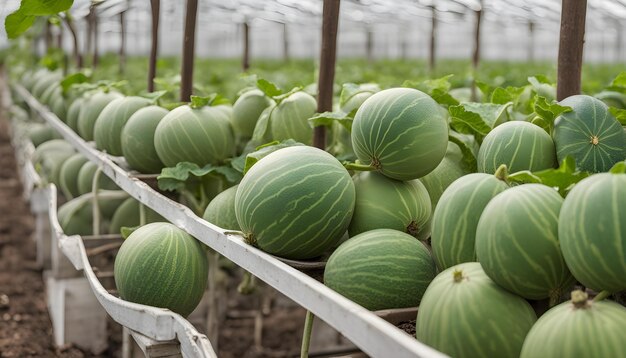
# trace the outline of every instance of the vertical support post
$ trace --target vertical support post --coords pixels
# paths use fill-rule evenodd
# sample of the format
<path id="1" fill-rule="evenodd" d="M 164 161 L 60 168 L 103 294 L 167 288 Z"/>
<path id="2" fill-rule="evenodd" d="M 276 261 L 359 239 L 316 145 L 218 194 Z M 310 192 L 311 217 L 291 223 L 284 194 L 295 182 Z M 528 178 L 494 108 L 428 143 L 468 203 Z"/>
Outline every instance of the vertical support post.
<path id="1" fill-rule="evenodd" d="M 85 46 L 84 51 L 86 56 L 92 56 L 93 52 L 92 51 L 93 27 L 94 8 L 95 7 L 91 6 L 88 14 L 85 19 L 87 23 L 85 41 Z"/>
<path id="2" fill-rule="evenodd" d="M 431 6 L 431 28 L 430 39 L 429 62 L 429 69 L 432 73 L 434 71 L 436 64 L 436 39 L 437 19 L 436 15 L 437 11 L 434 2 Z"/>
<path id="3" fill-rule="evenodd" d="M 374 59 L 373 56 L 373 43 L 374 41 L 373 36 L 373 32 L 372 28 L 368 26 L 366 34 L 366 56 L 368 63 L 372 64 Z"/>
<path id="4" fill-rule="evenodd" d="M 93 21 L 93 57 L 92 64 L 93 68 L 97 67 L 99 63 L 99 40 L 98 19 L 97 14 L 94 8 Z"/>
<path id="5" fill-rule="evenodd" d="M 159 24 L 160 4 L 160 0 L 151 0 L 151 17 L 152 21 L 151 34 L 151 50 L 149 60 L 148 85 L 148 92 L 154 92 L 155 88 L 154 79 L 156 76 L 156 64 L 158 49 Z"/>
<path id="6" fill-rule="evenodd" d="M 83 63 L 82 56 L 80 52 L 77 34 L 74 26 L 73 21 L 69 16 L 67 13 L 64 17 L 65 22 L 72 36 L 73 44 L 73 52 L 77 67 L 80 69 L 83 67 Z"/>
<path id="7" fill-rule="evenodd" d="M 534 38 L 535 24 L 532 20 L 528 22 L 528 39 L 529 37 L 528 48 L 527 52 L 528 54 L 528 61 L 532 64 L 535 60 L 535 43 Z"/>
<path id="8" fill-rule="evenodd" d="M 44 37 L 45 41 L 45 54 L 49 51 L 52 46 L 53 41 L 52 36 L 53 38 L 52 34 L 51 23 L 46 19 L 44 19 L 45 23 L 45 32 Z"/>
<path id="9" fill-rule="evenodd" d="M 121 11 L 119 15 L 120 27 L 120 38 L 119 61 L 119 73 L 123 75 L 125 71 L 126 59 L 126 41 L 125 18 L 125 11 Z"/>
<path id="10" fill-rule="evenodd" d="M 471 92 L 471 101 L 477 101 L 476 80 L 477 73 L 480 63 L 481 37 L 480 39 L 481 34 L 480 29 L 481 31 L 482 7 L 482 0 L 478 2 L 480 7 L 478 10 L 475 10 L 476 19 L 474 37 L 474 49 L 472 59 L 472 66 L 473 70 Z"/>
<path id="11" fill-rule="evenodd" d="M 287 23 L 282 23 L 283 41 L 283 61 L 285 62 L 289 62 L 290 58 L 289 49 L 289 41 L 287 27 Z"/>
<path id="12" fill-rule="evenodd" d="M 580 93 L 581 85 L 581 76 L 584 41 L 587 0 L 562 0 L 562 8 L 559 49 L 558 57 L 557 94 L 557 100 L 562 100 L 570 96 L 575 95 Z"/>
<path id="13" fill-rule="evenodd" d="M 333 89 L 333 85 L 335 73 L 336 53 L 336 47 L 339 17 L 340 0 L 324 0 L 323 5 L 322 44 L 321 48 L 320 65 L 318 88 L 318 96 L 317 100 L 318 104 L 317 111 L 320 112 L 332 111 Z M 324 149 L 326 144 L 326 128 L 323 126 L 314 127 L 314 132 L 313 145 L 318 148 Z"/>
<path id="14" fill-rule="evenodd" d="M 194 61 L 195 39 L 195 35 L 197 12 L 198 0 L 187 0 L 186 6 L 185 23 L 183 43 L 183 51 L 181 71 L 181 80 L 180 99 L 183 103 L 189 101 L 192 94 L 193 84 L 193 69 Z"/>
<path id="15" fill-rule="evenodd" d="M 244 21 L 243 26 L 243 51 L 242 66 L 243 72 L 249 71 L 248 70 L 250 66 L 250 62 L 249 58 L 250 54 L 249 25 L 247 21 Z"/>

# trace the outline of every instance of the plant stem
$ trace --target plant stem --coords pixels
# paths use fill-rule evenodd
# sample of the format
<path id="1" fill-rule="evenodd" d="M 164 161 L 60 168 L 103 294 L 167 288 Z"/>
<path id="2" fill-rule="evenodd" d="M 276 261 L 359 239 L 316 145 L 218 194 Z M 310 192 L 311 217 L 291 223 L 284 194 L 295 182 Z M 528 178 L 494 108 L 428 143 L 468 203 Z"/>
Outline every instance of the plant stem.
<path id="1" fill-rule="evenodd" d="M 98 186 L 99 178 L 101 174 L 102 170 L 98 167 L 94 175 L 92 182 L 92 192 L 93 196 L 92 201 L 92 233 L 95 237 L 100 234 L 100 212 L 98 200 Z"/>
<path id="2" fill-rule="evenodd" d="M 307 311 L 306 316 L 302 342 L 300 358 L 308 358 L 309 349 L 313 323 L 315 316 L 309 311 Z"/>
<path id="3" fill-rule="evenodd" d="M 348 170 L 363 171 L 375 171 L 376 169 L 375 167 L 371 165 L 367 165 L 356 163 L 343 163 L 344 167 Z"/>
<path id="4" fill-rule="evenodd" d="M 146 209 L 144 204 L 140 203 L 139 208 L 139 210 L 140 226 L 144 226 L 146 223 Z"/>
<path id="5" fill-rule="evenodd" d="M 604 290 L 599 293 L 594 297 L 593 301 L 596 302 L 604 300 L 606 298 L 611 295 L 611 292 Z"/>

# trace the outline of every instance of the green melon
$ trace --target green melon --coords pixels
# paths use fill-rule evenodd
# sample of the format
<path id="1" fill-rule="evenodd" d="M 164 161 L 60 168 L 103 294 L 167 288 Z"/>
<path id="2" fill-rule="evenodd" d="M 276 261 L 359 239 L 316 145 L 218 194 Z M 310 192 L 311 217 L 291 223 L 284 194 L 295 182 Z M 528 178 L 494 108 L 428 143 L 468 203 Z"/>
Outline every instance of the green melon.
<path id="1" fill-rule="evenodd" d="M 59 72 L 47 72 L 40 77 L 33 85 L 31 93 L 36 99 L 41 100 L 42 96 L 43 96 L 44 92 L 54 85 L 58 85 L 58 83 L 62 78 L 62 74 Z"/>
<path id="2" fill-rule="evenodd" d="M 606 172 L 616 163 L 625 159 L 626 145 L 626 136 L 621 125 L 609 111 L 607 106 L 601 100 L 585 95 L 578 95 L 565 98 L 559 105 L 571 107 L 572 111 L 561 114 L 555 121 L 553 135 L 559 162 L 563 161 L 565 157 L 570 156 L 574 158 L 579 169 L 592 172 Z"/>
<path id="3" fill-rule="evenodd" d="M 93 193 L 87 193 L 71 200 L 59 207 L 58 214 L 59 223 L 61 227 L 66 235 L 93 235 Z M 98 193 L 98 205 L 100 210 L 101 234 L 108 232 L 108 222 L 116 208 L 120 206 L 128 197 L 128 194 L 122 191 L 102 191 Z"/>
<path id="4" fill-rule="evenodd" d="M 246 237 L 246 241 L 271 254 L 291 259 L 311 259 L 319 256 L 335 244 L 346 232 L 353 213 L 355 202 L 355 188 L 349 174 L 340 162 L 329 154 L 319 149 L 305 146 L 294 146 L 278 150 L 261 159 L 248 171 L 239 185 L 235 200 L 235 209 L 237 220 Z"/>
<path id="5" fill-rule="evenodd" d="M 95 174 L 98 168 L 96 163 L 90 162 L 86 162 L 81 168 L 78 173 L 78 180 L 77 184 L 78 192 L 80 195 L 92 192 L 92 188 L 93 180 Z M 98 189 L 110 190 L 114 190 L 119 189 L 115 182 L 104 173 L 100 173 L 98 185 Z"/>
<path id="6" fill-rule="evenodd" d="M 59 184 L 60 188 L 68 200 L 80 195 L 78 184 L 79 173 L 84 164 L 89 160 L 80 153 L 76 153 L 67 159 L 61 166 L 59 177 Z"/>
<path id="7" fill-rule="evenodd" d="M 67 112 L 66 121 L 65 121 L 68 126 L 76 132 L 78 132 L 78 120 L 79 116 L 82 106 L 86 99 L 81 97 L 74 100 L 69 107 Z"/>
<path id="8" fill-rule="evenodd" d="M 164 223 L 151 223 L 136 230 L 126 239 L 120 248 L 115 260 L 114 271 L 116 285 L 121 298 L 128 301 L 141 304 L 169 309 L 185 317 L 193 311 L 200 301 L 206 288 L 208 267 L 205 251 L 202 244 L 192 237 L 172 224 Z"/>
<path id="9" fill-rule="evenodd" d="M 127 227 L 132 228 L 140 225 L 140 204 L 136 199 L 129 197 L 116 209 L 111 218 L 109 226 L 109 232 L 113 234 L 119 234 L 122 227 Z M 157 213 L 148 207 L 144 207 L 146 223 L 165 221 L 165 219 Z"/>
<path id="10" fill-rule="evenodd" d="M 464 176 L 453 182 L 442 195 L 433 214 L 432 223 L 431 243 L 435 260 L 439 269 L 445 269 L 464 262 L 476 261 L 476 254 L 475 243 L 477 226 L 483 210 L 494 197 L 508 188 L 503 173 L 499 172 L 498 176 L 484 173 L 475 173 Z"/>
<path id="11" fill-rule="evenodd" d="M 47 88 L 42 94 L 39 100 L 40 102 L 41 103 L 49 107 L 50 107 L 51 101 L 54 98 L 61 95 L 61 88 L 59 83 L 54 83 L 54 84 Z"/>
<path id="12" fill-rule="evenodd" d="M 28 134 L 29 138 L 35 147 L 37 147 L 41 144 L 50 140 L 55 139 L 61 139 L 62 137 L 58 132 L 47 124 L 39 123 L 33 123 L 28 130 Z"/>
<path id="13" fill-rule="evenodd" d="M 271 139 L 280 141 L 290 139 L 306 144 L 311 144 L 313 137 L 313 129 L 308 121 L 317 111 L 317 103 L 314 97 L 302 91 L 299 91 L 282 100 L 274 109 L 271 113 L 270 122 Z"/>
<path id="14" fill-rule="evenodd" d="M 159 158 L 167 167 L 172 167 L 181 162 L 191 162 L 201 166 L 208 164 L 219 164 L 235 153 L 235 141 L 229 118 L 222 110 L 212 107 L 205 107 L 194 109 L 186 105 L 176 108 L 163 117 L 157 126 L 154 137 L 155 148 Z"/>
<path id="15" fill-rule="evenodd" d="M 570 288 L 574 280 L 566 265 L 560 250 L 558 235 L 558 219 L 563 199 L 553 188 L 539 184 L 527 184 L 508 189 L 494 197 L 484 209 L 478 223 L 475 242 L 477 258 L 490 278 L 506 289 L 528 299 L 544 299 L 549 297 L 554 303 L 566 289 Z"/>
<path id="16" fill-rule="evenodd" d="M 433 260 L 426 246 L 412 236 L 402 232 L 390 229 L 377 229 L 362 233 L 349 239 L 336 249 L 330 257 L 325 267 L 324 278 L 325 285 L 369 310 L 376 310 L 413 307 L 418 306 L 427 287 L 436 275 L 436 268 Z"/>
<path id="17" fill-rule="evenodd" d="M 238 136 L 244 138 L 251 138 L 258 119 L 263 111 L 272 104 L 273 101 L 266 96 L 263 92 L 257 89 L 253 89 L 242 94 L 233 105 L 233 129 Z"/>
<path id="18" fill-rule="evenodd" d="M 148 106 L 137 111 L 129 118 L 121 133 L 121 145 L 123 154 L 128 164 L 131 168 L 143 173 L 149 174 L 154 173 L 160 173 L 164 165 L 160 159 L 155 148 L 154 139 L 156 129 L 160 121 L 169 112 L 165 109 L 157 106 Z"/>
<path id="19" fill-rule="evenodd" d="M 423 184 L 417 179 L 403 182 L 388 178 L 377 172 L 361 172 L 353 177 L 356 195 L 356 200 L 353 214 L 348 231 L 351 237 L 370 230 L 386 228 L 404 232 L 416 237 L 420 235 L 431 215 L 431 202 L 427 191 Z"/>
<path id="20" fill-rule="evenodd" d="M 102 110 L 96 120 L 94 128 L 94 137 L 97 148 L 105 151 L 114 156 L 120 156 L 123 154 L 122 149 L 121 134 L 124 127 L 131 116 L 138 110 L 151 104 L 150 100 L 146 98 L 133 96 L 114 99 Z"/>
<path id="21" fill-rule="evenodd" d="M 203 219 L 223 229 L 234 231 L 241 231 L 240 227 L 237 221 L 235 210 L 235 198 L 238 186 L 238 184 L 225 190 L 216 196 L 208 205 L 204 212 Z"/>
<path id="22" fill-rule="evenodd" d="M 559 236 L 561 248 L 565 261 L 576 279 L 586 286 L 598 291 L 605 290 L 612 292 L 618 292 L 626 289 L 626 174 L 603 173 L 591 176 L 576 184 L 564 201 L 559 218 Z"/>
<path id="23" fill-rule="evenodd" d="M 479 172 L 494 174 L 500 165 L 505 164 L 511 173 L 525 170 L 538 171 L 555 167 L 557 163 L 554 143 L 545 130 L 536 125 L 522 121 L 510 121 L 502 124 L 493 129 L 484 139 L 478 153 L 477 162 Z"/>
<path id="24" fill-rule="evenodd" d="M 395 88 L 378 92 L 367 99 L 358 110 L 353 123 L 351 136 L 353 147 L 358 158 L 362 163 L 373 166 L 384 175 L 397 180 L 411 180 L 425 176 L 437 167 L 445 155 L 448 141 L 448 128 L 446 120 L 438 104 L 431 97 L 417 90 L 406 88 Z"/>
<path id="25" fill-rule="evenodd" d="M 65 121 L 67 116 L 67 109 L 66 102 L 65 98 L 61 95 L 57 95 L 59 96 L 51 100 L 50 108 L 53 113 L 62 121 Z"/>
<path id="26" fill-rule="evenodd" d="M 603 91 L 594 95 L 594 96 L 604 102 L 608 106 L 617 108 L 622 109 L 626 109 L 626 93 L 622 93 L 615 91 Z"/>
<path id="27" fill-rule="evenodd" d="M 422 299 L 416 321 L 416 336 L 419 341 L 455 358 L 475 358 L 482 357 L 515 358 L 519 357 L 525 337 L 537 319 L 534 311 L 527 301 L 503 289 L 489 278 L 477 262 L 459 264 L 449 268 L 439 274 L 428 287 Z"/>
<path id="28" fill-rule="evenodd" d="M 94 131 L 95 123 L 99 115 L 106 106 L 115 99 L 122 98 L 123 96 L 116 92 L 96 92 L 90 96 L 84 97 L 84 100 L 80 107 L 80 111 L 77 120 L 77 125 L 78 133 L 84 140 L 89 141 L 94 140 Z"/>
<path id="29" fill-rule="evenodd" d="M 59 186 L 59 176 L 61 167 L 64 162 L 75 153 L 75 149 L 69 143 L 62 139 L 53 139 L 41 144 L 35 151 L 33 155 L 33 161 L 40 169 L 40 171 L 47 180 Z"/>
<path id="30" fill-rule="evenodd" d="M 608 301 L 595 301 L 587 300 L 587 295 L 581 291 L 573 291 L 572 300 L 561 304 L 551 309 L 542 316 L 531 329 L 524 342 L 520 357 L 525 358 L 548 357 L 592 357 L 615 358 L 623 357 L 626 351 L 626 341 L 624 337 L 626 326 L 626 308 L 614 302 Z"/>

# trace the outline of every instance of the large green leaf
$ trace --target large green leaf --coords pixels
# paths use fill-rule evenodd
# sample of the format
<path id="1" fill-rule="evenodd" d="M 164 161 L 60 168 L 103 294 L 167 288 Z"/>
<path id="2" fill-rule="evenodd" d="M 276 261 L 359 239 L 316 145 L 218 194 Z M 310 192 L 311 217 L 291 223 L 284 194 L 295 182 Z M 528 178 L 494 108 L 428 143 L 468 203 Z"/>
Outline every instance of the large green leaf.
<path id="1" fill-rule="evenodd" d="M 6 17 L 5 22 L 5 29 L 7 33 L 9 39 L 14 39 L 18 37 L 32 26 L 37 16 L 28 15 L 18 9 L 16 12 L 12 13 Z"/>
<path id="2" fill-rule="evenodd" d="M 451 127 L 456 131 L 463 134 L 469 134 L 474 135 L 476 139 L 480 142 L 493 128 L 499 124 L 509 120 L 507 109 L 513 104 L 510 102 L 503 104 L 482 103 L 470 102 L 466 102 L 459 105 L 449 107 L 449 111 L 451 119 Z"/>
<path id="3" fill-rule="evenodd" d="M 534 172 L 526 171 L 522 171 L 511 174 L 507 177 L 509 182 L 521 184 L 532 183 L 538 183 L 557 188 L 561 196 L 565 197 L 575 184 L 582 180 L 590 175 L 590 173 L 582 171 L 577 171 L 575 161 L 572 157 L 569 156 L 564 159 L 559 168 L 555 169 L 550 169 Z"/>
<path id="4" fill-rule="evenodd" d="M 69 10 L 72 6 L 74 1 L 72 0 L 22 0 L 20 10 L 29 15 L 40 16 L 45 16 L 52 15 Z"/>
<path id="5" fill-rule="evenodd" d="M 250 153 L 246 156 L 244 169 L 243 174 L 245 175 L 250 168 L 260 160 L 266 156 L 278 150 L 289 147 L 294 146 L 303 146 L 304 144 L 297 142 L 292 139 L 288 139 L 281 142 L 277 141 L 271 142 L 258 147 L 256 151 Z"/>

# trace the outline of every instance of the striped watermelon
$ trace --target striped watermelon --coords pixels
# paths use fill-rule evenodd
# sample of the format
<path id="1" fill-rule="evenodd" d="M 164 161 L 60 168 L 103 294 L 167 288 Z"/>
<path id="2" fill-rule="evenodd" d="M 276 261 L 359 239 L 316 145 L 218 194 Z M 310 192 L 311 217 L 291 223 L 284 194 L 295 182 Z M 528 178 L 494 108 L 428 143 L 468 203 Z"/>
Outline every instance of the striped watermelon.
<path id="1" fill-rule="evenodd" d="M 300 91 L 292 94 L 278 104 L 271 113 L 270 121 L 271 135 L 272 139 L 280 141 L 288 139 L 294 139 L 295 141 L 311 145 L 313 136 L 313 129 L 307 120 L 317 112 L 317 103 L 314 97 L 302 91 Z"/>
<path id="2" fill-rule="evenodd" d="M 62 139 L 52 139 L 41 144 L 35 151 L 32 158 L 34 164 L 38 166 L 40 171 L 48 181 L 59 185 L 60 170 L 66 160 L 76 153 L 76 152 L 72 145 Z"/>
<path id="3" fill-rule="evenodd" d="M 216 196 L 209 204 L 205 210 L 203 215 L 203 219 L 223 229 L 234 231 L 240 231 L 240 229 L 235 212 L 235 198 L 238 186 L 238 184 L 225 190 Z"/>
<path id="4" fill-rule="evenodd" d="M 124 242 L 120 248 L 115 260 L 114 270 L 115 282 L 121 298 L 128 301 L 141 304 L 169 309 L 185 317 L 193 311 L 200 301 L 206 288 L 208 267 L 205 251 L 201 243 L 175 226 L 168 223 L 159 222 L 146 225 L 134 231 Z"/>
<path id="5" fill-rule="evenodd" d="M 121 133 L 121 142 L 122 152 L 129 166 L 133 169 L 145 174 L 156 173 L 160 173 L 164 165 L 160 159 L 155 148 L 154 139 L 156 129 L 160 121 L 168 112 L 167 110 L 158 106 L 148 106 L 137 111 L 129 118 Z"/>
<path id="6" fill-rule="evenodd" d="M 80 107 L 80 111 L 77 120 L 77 125 L 78 133 L 84 140 L 89 141 L 94 140 L 94 131 L 95 123 L 99 115 L 108 104 L 114 100 L 123 97 L 120 93 L 114 92 L 101 92 L 101 91 L 86 97 Z"/>
<path id="7" fill-rule="evenodd" d="M 306 146 L 293 146 L 278 150 L 261 159 L 248 171 L 239 185 L 235 199 L 235 211 L 238 223 L 246 236 L 246 241 L 271 254 L 291 259 L 311 259 L 319 256 L 335 244 L 346 232 L 353 213 L 355 202 L 355 188 L 349 174 L 340 162 L 329 154 L 319 149 Z"/>
<path id="8" fill-rule="evenodd" d="M 377 172 L 361 172 L 353 177 L 356 194 L 356 201 L 353 216 L 348 230 L 351 237 L 370 230 L 386 228 L 404 232 L 416 237 L 422 232 L 431 215 L 431 204 L 427 190 L 419 180 L 415 180 L 403 182 L 388 178 Z"/>
<path id="9" fill-rule="evenodd" d="M 82 97 L 79 97 L 72 102 L 68 109 L 66 118 L 65 122 L 70 128 L 76 132 L 78 132 L 78 120 L 79 116 L 82 106 L 86 99 Z"/>
<path id="10" fill-rule="evenodd" d="M 431 244 L 435 261 L 441 270 L 464 262 L 476 261 L 476 255 L 475 242 L 477 226 L 484 209 L 495 196 L 508 188 L 505 178 L 505 173 L 499 172 L 499 176 L 482 173 L 475 173 L 464 176 L 453 182 L 443 194 L 433 214 L 432 225 Z"/>
<path id="11" fill-rule="evenodd" d="M 324 284 L 369 310 L 414 307 L 418 305 L 427 287 L 436 275 L 436 268 L 432 258 L 426 246 L 412 236 L 402 232 L 390 229 L 377 229 L 362 233 L 349 239 L 336 249 L 328 260 L 324 274 Z"/>
<path id="12" fill-rule="evenodd" d="M 477 162 L 479 172 L 494 174 L 500 165 L 505 164 L 511 173 L 525 170 L 538 171 L 555 167 L 557 163 L 554 143 L 545 130 L 536 125 L 522 121 L 510 121 L 502 124 L 493 129 L 484 139 L 478 153 Z"/>
<path id="13" fill-rule="evenodd" d="M 587 300 L 587 294 L 581 291 L 573 291 L 572 300 L 561 304 L 551 309 L 542 316 L 531 329 L 527 336 L 521 351 L 521 358 L 552 357 L 592 357 L 615 358 L 623 357 L 626 351 L 626 342 L 624 334 L 626 330 L 626 308 L 614 302 L 606 301 L 595 301 Z"/>
<path id="14" fill-rule="evenodd" d="M 81 168 L 78 173 L 78 177 L 77 188 L 80 195 L 92 192 L 93 186 L 93 182 L 94 176 L 98 168 L 96 163 L 91 162 L 86 162 Z M 115 190 L 120 189 L 113 180 L 103 173 L 101 173 L 99 178 L 98 185 L 99 189 L 111 190 Z"/>
<path id="15" fill-rule="evenodd" d="M 585 171 L 596 172 L 606 172 L 616 163 L 625 159 L 626 143 L 626 136 L 621 125 L 609 111 L 607 106 L 599 99 L 585 95 L 576 95 L 567 98 L 560 102 L 561 105 L 571 107 L 572 111 L 561 114 L 555 121 L 553 135 L 559 162 L 563 161 L 566 156 L 572 156 L 575 160 L 578 168 Z"/>
<path id="16" fill-rule="evenodd" d="M 432 221 L 434 212 L 442 194 L 454 181 L 470 172 L 461 165 L 462 155 L 459 148 L 456 144 L 449 142 L 447 151 L 445 156 L 439 165 L 431 172 L 425 176 L 419 179 L 426 188 L 430 197 L 431 205 L 431 215 L 423 230 L 417 238 L 423 241 L 431 237 L 432 229 Z"/>
<path id="17" fill-rule="evenodd" d="M 552 302 L 558 299 L 565 290 L 570 288 L 574 280 L 564 261 L 559 245 L 558 233 L 559 213 L 563 200 L 554 189 L 540 184 L 527 184 L 508 189 L 494 197 L 486 206 L 479 220 L 476 233 L 476 252 L 478 260 L 490 278 L 506 289 L 528 299 L 538 299 L 551 298 Z"/>
<path id="18" fill-rule="evenodd" d="M 151 104 L 150 100 L 146 98 L 134 96 L 115 99 L 105 107 L 97 118 L 94 127 L 94 137 L 97 148 L 105 151 L 114 156 L 119 156 L 123 155 L 122 149 L 121 136 L 122 131 L 130 117 L 138 110 Z"/>
<path id="19" fill-rule="evenodd" d="M 93 235 L 93 193 L 87 193 L 71 200 L 62 205 L 58 210 L 58 219 L 61 227 L 66 235 Z M 111 217 L 116 209 L 129 197 L 128 194 L 122 191 L 100 191 L 98 194 L 98 204 L 100 211 L 101 228 L 100 233 L 104 233 L 108 232 L 108 221 Z"/>
<path id="20" fill-rule="evenodd" d="M 201 166 L 208 164 L 218 164 L 235 153 L 235 142 L 230 120 L 224 111 L 214 107 L 205 107 L 194 109 L 187 105 L 176 108 L 163 117 L 157 126 L 154 137 L 155 149 L 162 162 L 168 167 L 172 167 L 181 162 L 191 162 Z"/>
<path id="21" fill-rule="evenodd" d="M 368 98 L 358 110 L 353 123 L 351 136 L 353 147 L 358 158 L 362 163 L 373 166 L 384 175 L 394 179 L 406 181 L 419 178 L 424 176 L 436 168 L 442 160 L 446 152 L 448 140 L 448 128 L 446 119 L 438 104 L 430 97 L 424 93 L 414 89 L 404 88 L 395 88 L 381 91 Z"/>
<path id="22" fill-rule="evenodd" d="M 59 175 L 59 185 L 65 197 L 69 200 L 80 195 L 78 185 L 79 171 L 88 160 L 85 156 L 80 153 L 77 153 L 70 157 L 62 164 Z"/>
<path id="23" fill-rule="evenodd" d="M 139 226 L 141 224 L 140 211 L 140 203 L 132 197 L 130 197 L 120 204 L 113 214 L 109 226 L 109 233 L 114 234 L 120 234 L 122 226 L 131 228 Z M 150 223 L 154 222 L 165 221 L 165 219 L 157 213 L 148 207 L 144 207 L 145 217 L 145 223 Z"/>
<path id="24" fill-rule="evenodd" d="M 515 358 L 519 357 L 525 337 L 537 319 L 534 311 L 527 301 L 501 288 L 486 275 L 479 263 L 464 263 L 449 268 L 439 274 L 428 287 L 422 299 L 416 321 L 416 336 L 419 341 L 455 358 L 495 357 L 502 358 Z"/>
<path id="25" fill-rule="evenodd" d="M 605 290 L 612 292 L 618 292 L 626 289 L 626 174 L 602 173 L 587 178 L 575 185 L 564 201 L 559 218 L 559 236 L 561 247 L 565 261 L 576 279 L 586 286 L 598 291 Z"/>
<path id="26" fill-rule="evenodd" d="M 272 100 L 267 97 L 263 92 L 257 89 L 253 89 L 242 94 L 233 105 L 233 127 L 237 136 L 244 138 L 251 138 L 258 119 L 263 111 L 272 104 Z"/>

